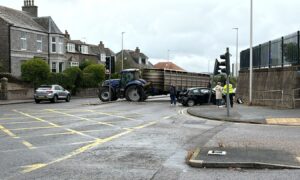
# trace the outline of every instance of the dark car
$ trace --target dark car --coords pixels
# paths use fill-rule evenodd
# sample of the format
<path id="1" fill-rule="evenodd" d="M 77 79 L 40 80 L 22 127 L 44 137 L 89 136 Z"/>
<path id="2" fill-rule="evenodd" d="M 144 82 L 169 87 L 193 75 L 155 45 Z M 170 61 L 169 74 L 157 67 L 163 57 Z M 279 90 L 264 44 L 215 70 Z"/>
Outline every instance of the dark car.
<path id="1" fill-rule="evenodd" d="M 59 100 L 65 100 L 66 102 L 70 102 L 71 96 L 70 92 L 61 87 L 62 86 L 56 85 L 42 85 L 35 91 L 34 98 L 36 103 L 40 103 L 40 101 L 50 101 L 54 103 L 58 102 L 56 101 Z"/>
<path id="2" fill-rule="evenodd" d="M 196 88 L 190 88 L 184 91 L 180 92 L 178 98 L 178 102 L 182 103 L 182 105 L 187 106 L 193 106 L 197 104 L 201 104 L 208 103 L 208 101 L 210 94 L 210 88 L 202 87 L 198 87 Z M 211 92 L 211 100 L 210 102 L 215 104 L 216 100 L 215 96 L 215 92 L 213 89 Z"/>

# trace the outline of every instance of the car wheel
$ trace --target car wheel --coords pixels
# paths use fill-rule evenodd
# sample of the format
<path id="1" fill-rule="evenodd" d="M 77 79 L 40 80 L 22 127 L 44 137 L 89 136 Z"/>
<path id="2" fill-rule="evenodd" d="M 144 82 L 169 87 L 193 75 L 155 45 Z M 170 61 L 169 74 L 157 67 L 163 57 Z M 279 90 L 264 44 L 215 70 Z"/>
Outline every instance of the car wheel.
<path id="1" fill-rule="evenodd" d="M 37 104 L 41 102 L 39 101 L 41 100 L 35 99 L 35 103 L 37 103 Z"/>
<path id="2" fill-rule="evenodd" d="M 195 101 L 191 99 L 190 98 L 187 102 L 187 106 L 189 106 L 190 107 L 195 105 Z"/>
<path id="3" fill-rule="evenodd" d="M 58 95 L 54 95 L 53 99 L 51 101 L 52 103 L 56 103 L 58 99 L 57 96 Z"/>
<path id="4" fill-rule="evenodd" d="M 71 97 L 69 96 L 71 95 L 67 95 L 66 99 L 65 100 L 66 102 L 70 102 Z"/>

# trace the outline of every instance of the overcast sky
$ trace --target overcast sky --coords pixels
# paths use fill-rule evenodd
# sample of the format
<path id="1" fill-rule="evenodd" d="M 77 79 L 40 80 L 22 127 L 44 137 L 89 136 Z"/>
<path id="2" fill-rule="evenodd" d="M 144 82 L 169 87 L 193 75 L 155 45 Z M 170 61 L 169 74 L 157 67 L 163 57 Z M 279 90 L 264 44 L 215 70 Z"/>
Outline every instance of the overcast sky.
<path id="1" fill-rule="evenodd" d="M 199 72 L 203 72 L 212 71 L 215 58 L 225 52 L 226 47 L 230 48 L 232 62 L 236 62 L 236 31 L 231 28 L 239 27 L 239 51 L 249 47 L 250 8 L 250 0 L 133 0 L 34 0 L 39 9 L 39 16 L 51 16 L 63 33 L 66 29 L 70 34 L 72 39 L 77 39 L 82 40 L 90 44 L 97 44 L 101 41 L 115 52 L 121 51 L 121 32 L 125 32 L 124 37 L 124 49 L 129 49 L 133 50 L 137 47 L 149 57 L 150 61 L 154 64 L 160 61 L 167 61 L 169 52 L 170 60 L 188 71 Z M 254 45 L 262 43 L 295 32 L 299 30 L 300 4 L 300 0 L 253 0 L 254 6 Z M 20 10 L 24 0 L 0 0 L 0 5 L 9 7 Z"/>

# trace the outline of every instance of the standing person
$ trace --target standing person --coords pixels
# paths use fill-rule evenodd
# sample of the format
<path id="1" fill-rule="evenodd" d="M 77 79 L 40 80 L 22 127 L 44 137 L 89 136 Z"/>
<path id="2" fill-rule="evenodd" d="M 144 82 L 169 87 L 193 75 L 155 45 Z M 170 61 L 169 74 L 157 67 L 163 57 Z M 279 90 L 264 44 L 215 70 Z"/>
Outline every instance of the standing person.
<path id="1" fill-rule="evenodd" d="M 233 92 L 234 94 L 232 84 L 229 83 L 229 96 L 231 108 L 233 108 L 233 94 L 234 96 Z M 227 92 L 227 84 L 225 84 L 223 88 L 223 92 L 226 96 Z M 227 101 L 227 96 L 226 99 Z"/>
<path id="2" fill-rule="evenodd" d="M 174 84 L 171 84 L 170 89 L 170 93 L 171 105 L 175 104 L 173 105 L 176 106 L 176 91 L 177 93 L 176 88 Z"/>
<path id="3" fill-rule="evenodd" d="M 221 82 L 218 82 L 216 88 L 215 86 L 216 98 L 216 103 L 219 108 L 221 105 L 222 97 L 223 87 L 221 86 Z"/>

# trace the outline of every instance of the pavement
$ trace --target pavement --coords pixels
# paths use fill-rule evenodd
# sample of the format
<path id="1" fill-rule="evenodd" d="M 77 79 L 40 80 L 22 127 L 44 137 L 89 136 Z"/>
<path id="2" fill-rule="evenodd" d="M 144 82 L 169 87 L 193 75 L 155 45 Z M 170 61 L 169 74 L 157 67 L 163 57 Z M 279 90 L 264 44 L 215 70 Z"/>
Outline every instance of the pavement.
<path id="1" fill-rule="evenodd" d="M 193 167 L 204 168 L 243 168 L 266 169 L 300 169 L 300 157 L 285 151 L 279 151 L 268 149 L 251 148 L 217 147 L 199 147 L 192 153 L 191 157 L 188 161 L 188 164 Z M 227 109 L 225 106 L 220 108 L 214 105 L 204 105 L 188 108 L 187 112 L 191 115 L 207 119 L 240 123 L 260 124 L 273 125 L 296 126 L 294 127 L 300 126 L 300 109 L 273 109 L 269 107 L 255 106 L 251 106 L 235 104 L 233 108 L 230 108 L 229 115 L 227 117 Z"/>
<path id="2" fill-rule="evenodd" d="M 218 108 L 217 106 L 213 105 L 204 105 L 192 107 L 186 111 L 191 115 L 207 119 L 225 121 L 240 123 L 266 124 L 281 125 L 285 125 L 300 126 L 300 109 L 273 109 L 269 107 L 263 106 L 252 106 L 235 104 L 234 107 L 229 109 L 229 116 L 227 116 L 227 107 L 222 107 Z"/>

